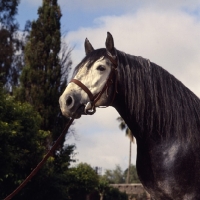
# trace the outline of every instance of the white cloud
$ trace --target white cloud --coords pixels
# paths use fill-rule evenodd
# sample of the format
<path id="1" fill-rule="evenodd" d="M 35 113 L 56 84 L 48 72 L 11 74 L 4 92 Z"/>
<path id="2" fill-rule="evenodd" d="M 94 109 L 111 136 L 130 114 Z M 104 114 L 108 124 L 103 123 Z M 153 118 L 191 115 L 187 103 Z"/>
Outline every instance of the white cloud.
<path id="1" fill-rule="evenodd" d="M 116 164 L 120 164 L 123 169 L 126 169 L 128 165 L 129 141 L 128 137 L 125 136 L 125 132 L 122 132 L 119 128 L 119 122 L 115 119 L 119 116 L 114 108 L 108 108 L 104 109 L 97 109 L 97 112 L 92 116 L 83 116 L 82 118 L 75 121 L 75 131 L 78 135 L 75 137 L 71 137 L 65 142 L 70 143 L 75 143 L 77 147 L 77 151 L 78 153 L 76 157 L 79 162 L 86 162 L 90 164 L 94 167 L 97 166 L 102 167 L 103 171 L 106 169 L 113 169 Z M 136 146 L 137 145 L 133 144 L 132 160 L 134 164 L 136 160 Z"/>
<path id="2" fill-rule="evenodd" d="M 121 16 L 106 16 L 93 20 L 96 24 L 95 28 L 87 27 L 83 27 L 76 31 L 69 32 L 66 38 L 67 42 L 71 45 L 76 45 L 72 53 L 72 59 L 75 64 L 79 63 L 84 56 L 84 50 L 83 46 L 86 36 L 90 41 L 95 49 L 104 47 L 106 36 L 106 32 L 110 31 L 114 37 L 115 45 L 118 49 L 130 54 L 143 56 L 160 65 L 174 75 L 195 93 L 200 97 L 200 42 L 199 38 L 200 32 L 200 22 L 193 16 L 179 10 L 170 10 L 166 11 L 160 10 L 153 10 L 148 8 L 140 10 L 133 14 L 125 14 Z M 79 152 L 78 159 L 82 161 L 90 163 L 94 166 L 99 166 L 105 168 L 113 168 L 117 163 L 124 167 L 127 166 L 128 152 L 128 141 L 122 132 L 118 129 L 116 119 L 118 114 L 108 108 L 92 116 L 87 116 L 82 118 L 76 122 L 76 127 L 80 140 L 76 142 L 78 147 L 77 151 Z M 182 4 L 179 0 L 176 4 Z M 134 157 L 136 153 L 134 149 Z"/>
<path id="3" fill-rule="evenodd" d="M 71 54 L 75 65 L 84 57 L 84 50 L 83 46 L 85 38 L 87 37 L 95 48 L 99 48 L 104 47 L 106 35 L 106 31 L 110 31 L 114 37 L 115 45 L 118 49 L 130 54 L 143 56 L 160 65 L 166 69 L 199 95 L 200 95 L 199 67 L 200 59 L 200 42 L 199 38 L 200 28 L 200 21 L 198 21 L 193 17 L 182 12 L 156 12 L 145 10 L 133 14 L 129 14 L 121 16 L 109 16 L 96 19 L 99 25 L 95 28 L 81 28 L 77 31 L 69 32 L 66 39 L 68 43 L 75 45 L 75 49 Z M 191 76 L 193 77 L 191 81 Z"/>

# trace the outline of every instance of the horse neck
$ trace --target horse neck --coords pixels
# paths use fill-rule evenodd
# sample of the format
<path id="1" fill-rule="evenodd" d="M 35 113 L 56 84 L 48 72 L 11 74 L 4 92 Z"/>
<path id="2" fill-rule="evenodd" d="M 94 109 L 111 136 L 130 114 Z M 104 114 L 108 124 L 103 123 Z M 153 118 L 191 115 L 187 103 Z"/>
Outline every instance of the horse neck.
<path id="1" fill-rule="evenodd" d="M 182 141 L 195 140 L 200 138 L 199 132 L 200 130 L 200 99 L 195 95 L 178 80 L 162 68 L 144 59 L 126 55 L 120 57 L 121 65 L 119 66 L 118 87 L 118 93 L 115 101 L 113 105 L 124 120 L 136 138 L 146 137 L 167 138 L 171 137 L 180 139 Z"/>

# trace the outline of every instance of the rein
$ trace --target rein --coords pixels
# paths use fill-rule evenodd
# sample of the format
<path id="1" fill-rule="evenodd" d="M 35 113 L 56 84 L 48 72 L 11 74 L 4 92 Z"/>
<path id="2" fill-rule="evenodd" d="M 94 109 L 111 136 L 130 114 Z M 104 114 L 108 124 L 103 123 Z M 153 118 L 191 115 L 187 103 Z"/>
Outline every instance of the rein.
<path id="1" fill-rule="evenodd" d="M 107 97 L 108 95 L 108 90 L 111 84 L 113 84 L 113 78 L 115 75 L 115 86 L 114 84 L 115 91 L 113 95 L 112 100 L 109 106 L 112 105 L 113 102 L 115 98 L 117 91 L 117 70 L 118 64 L 115 57 L 115 59 L 113 59 L 113 57 L 107 54 L 107 55 L 109 59 L 113 65 L 111 71 L 107 80 L 104 86 L 100 92 L 95 95 L 92 94 L 90 90 L 89 90 L 87 86 L 86 86 L 80 81 L 76 79 L 73 79 L 69 82 L 72 82 L 79 86 L 82 89 L 86 92 L 90 100 L 86 105 L 85 108 L 85 113 L 89 115 L 91 115 L 95 113 L 96 112 L 96 108 L 95 105 L 100 98 L 101 98 L 102 94 L 106 91 Z M 107 105 L 106 107 L 108 107 Z"/>
<path id="2" fill-rule="evenodd" d="M 64 137 L 68 130 L 71 124 L 73 123 L 74 119 L 75 118 L 71 118 L 67 124 L 66 125 L 61 134 L 58 138 L 55 143 L 45 156 L 42 160 L 29 175 L 13 192 L 4 199 L 5 200 L 9 200 L 13 198 L 20 190 L 24 188 L 24 187 L 32 178 L 32 177 L 36 175 L 36 174 L 39 170 L 44 164 L 45 162 L 52 154 L 56 149 L 61 141 Z"/>

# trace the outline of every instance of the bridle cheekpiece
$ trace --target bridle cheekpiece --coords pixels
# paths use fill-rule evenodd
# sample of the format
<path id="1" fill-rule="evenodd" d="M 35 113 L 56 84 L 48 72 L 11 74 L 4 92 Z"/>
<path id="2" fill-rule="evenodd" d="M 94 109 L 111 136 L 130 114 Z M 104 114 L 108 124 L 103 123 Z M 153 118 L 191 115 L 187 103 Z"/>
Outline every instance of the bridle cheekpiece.
<path id="1" fill-rule="evenodd" d="M 100 98 L 101 98 L 102 94 L 106 91 L 107 97 L 108 95 L 108 90 L 111 84 L 112 85 L 114 82 L 114 88 L 115 90 L 113 95 L 112 100 L 109 106 L 112 105 L 113 102 L 115 98 L 117 91 L 117 71 L 118 63 L 116 57 L 114 59 L 112 55 L 107 54 L 107 55 L 109 59 L 113 65 L 111 69 L 111 71 L 104 86 L 101 91 L 94 95 L 91 92 L 88 88 L 88 87 L 83 84 L 83 83 L 76 79 L 73 79 L 69 82 L 72 82 L 79 86 L 82 89 L 86 92 L 90 100 L 86 105 L 85 108 L 85 114 L 89 115 L 93 115 L 96 111 L 96 107 L 95 105 Z M 115 79 L 115 82 L 112 80 Z M 108 107 L 107 105 L 106 107 Z"/>

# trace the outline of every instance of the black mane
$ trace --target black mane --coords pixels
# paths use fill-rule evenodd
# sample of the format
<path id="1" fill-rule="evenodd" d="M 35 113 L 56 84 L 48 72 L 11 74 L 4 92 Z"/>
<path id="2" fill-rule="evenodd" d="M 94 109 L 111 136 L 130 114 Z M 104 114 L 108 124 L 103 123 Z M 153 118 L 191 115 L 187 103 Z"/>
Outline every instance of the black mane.
<path id="1" fill-rule="evenodd" d="M 180 139 L 192 139 L 196 140 L 199 138 L 200 126 L 200 99 L 172 75 L 162 68 L 146 59 L 130 55 L 117 51 L 117 55 L 119 60 L 119 76 L 120 81 L 123 86 L 126 104 L 127 113 L 130 113 L 135 116 L 136 120 L 142 131 L 149 132 L 149 134 L 157 133 L 164 137 L 170 137 L 172 134 Z"/>

